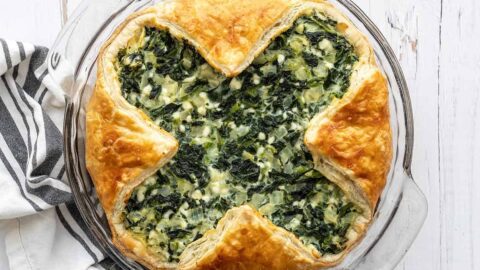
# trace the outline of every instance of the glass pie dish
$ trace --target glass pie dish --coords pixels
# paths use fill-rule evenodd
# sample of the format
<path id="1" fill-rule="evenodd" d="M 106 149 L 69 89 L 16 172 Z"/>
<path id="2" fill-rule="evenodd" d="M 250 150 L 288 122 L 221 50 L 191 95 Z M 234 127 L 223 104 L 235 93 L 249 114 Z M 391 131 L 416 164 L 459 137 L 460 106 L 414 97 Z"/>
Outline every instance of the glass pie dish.
<path id="1" fill-rule="evenodd" d="M 97 241 L 97 245 L 121 267 L 127 269 L 143 269 L 139 264 L 123 256 L 112 243 L 108 224 L 85 165 L 85 109 L 93 90 L 96 79 L 96 62 L 99 49 L 118 25 L 123 22 L 128 15 L 138 10 L 159 2 L 154 0 L 107 0 L 101 1 L 85 0 L 72 16 L 60 34 L 48 56 L 48 64 L 49 74 L 60 89 L 64 91 L 67 97 L 64 130 L 64 145 L 66 169 L 75 202 L 83 218 Z M 427 213 L 426 199 L 412 179 L 410 170 L 413 141 L 413 119 L 407 86 L 399 65 L 388 43 L 376 27 L 356 5 L 348 0 L 332 0 L 331 2 L 350 18 L 355 25 L 368 37 L 374 48 L 378 64 L 387 77 L 390 91 L 391 124 L 393 135 L 393 157 L 387 184 L 378 203 L 373 222 L 364 238 L 357 247 L 353 249 L 342 263 L 331 269 L 392 269 L 405 254 L 421 228 Z"/>

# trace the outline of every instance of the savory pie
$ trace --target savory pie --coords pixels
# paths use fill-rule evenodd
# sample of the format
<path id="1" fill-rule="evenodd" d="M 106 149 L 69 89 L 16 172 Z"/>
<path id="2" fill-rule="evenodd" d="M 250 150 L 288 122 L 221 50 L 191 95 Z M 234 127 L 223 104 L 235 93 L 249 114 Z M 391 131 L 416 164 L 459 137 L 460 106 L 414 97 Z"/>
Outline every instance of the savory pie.
<path id="1" fill-rule="evenodd" d="M 87 110 L 86 163 L 111 228 L 113 242 L 124 254 L 152 269 L 317 269 L 338 264 L 361 239 L 372 220 L 375 208 L 385 184 L 390 165 L 392 152 L 387 81 L 376 65 L 373 51 L 367 39 L 352 23 L 328 2 L 319 0 L 171 0 L 135 13 L 119 26 L 100 51 L 96 86 Z"/>

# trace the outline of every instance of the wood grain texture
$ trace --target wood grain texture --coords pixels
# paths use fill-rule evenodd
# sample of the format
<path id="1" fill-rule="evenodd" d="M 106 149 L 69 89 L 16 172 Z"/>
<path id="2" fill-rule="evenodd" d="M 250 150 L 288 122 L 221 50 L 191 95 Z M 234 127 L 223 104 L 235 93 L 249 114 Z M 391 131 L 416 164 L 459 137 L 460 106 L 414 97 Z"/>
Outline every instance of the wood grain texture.
<path id="1" fill-rule="evenodd" d="M 424 227 L 410 250 L 396 269 L 435 270 L 454 269 L 471 270 L 480 269 L 480 229 L 480 212 L 476 207 L 480 202 L 480 181 L 480 107 L 480 37 L 480 3 L 475 0 L 355 0 L 357 4 L 369 15 L 386 36 L 400 61 L 410 88 L 415 120 L 415 143 L 412 172 L 415 179 L 427 197 L 429 204 L 429 213 Z M 0 37 L 11 38 L 48 45 L 53 41 L 60 27 L 62 12 L 60 8 L 61 1 L 65 1 L 64 16 L 69 15 L 81 0 L 19 0 L 15 1 L 0 1 Z M 27 4 L 31 5 L 20 18 L 16 9 Z"/>
<path id="2" fill-rule="evenodd" d="M 426 195 L 429 203 L 429 213 L 423 229 L 407 255 L 397 269 L 479 269 L 480 265 L 479 249 L 480 233 L 476 228 L 480 225 L 480 214 L 476 207 L 480 202 L 480 197 L 476 194 L 480 189 L 480 184 L 476 180 L 480 175 L 480 130 L 478 117 L 479 113 L 480 54 L 477 47 L 479 43 L 480 26 L 476 17 L 480 15 L 480 5 L 475 0 L 447 1 L 415 1 L 411 0 L 397 1 L 392 0 L 384 1 L 362 0 L 357 2 L 372 18 L 386 36 L 400 61 L 410 88 L 415 118 L 415 144 L 412 171 L 415 179 Z"/>
<path id="3" fill-rule="evenodd" d="M 439 170 L 440 176 L 439 180 L 441 195 L 440 199 L 442 212 L 440 223 L 441 227 L 441 269 L 480 269 L 480 264 L 480 233 L 478 229 L 480 222 L 480 212 L 478 208 L 480 197 L 477 193 L 480 189 L 480 137 L 479 103 L 480 99 L 480 26 L 479 22 L 480 10 L 480 2 L 473 0 L 463 0 L 461 1 L 443 1 L 441 17 L 441 31 L 438 94 L 439 92 L 439 149 L 440 159 Z"/>
<path id="4" fill-rule="evenodd" d="M 426 1 L 406 0 L 402 1 L 390 0 L 380 1 L 368 0 L 356 1 L 383 32 L 398 57 L 408 83 L 414 112 L 415 124 L 415 140 L 412 169 L 413 176 L 420 187 L 427 197 L 429 205 L 429 213 L 423 229 L 407 254 L 396 269 L 441 269 L 441 227 L 439 226 L 441 217 L 440 205 L 439 167 L 438 108 L 438 73 L 441 5 L 440 1 Z"/>
<path id="5" fill-rule="evenodd" d="M 0 37 L 6 39 L 15 40 L 33 43 L 36 45 L 51 46 L 61 28 L 61 19 L 59 9 L 59 0 L 18 0 L 12 1 L 4 0 L 0 0 Z"/>
<path id="6" fill-rule="evenodd" d="M 83 0 L 60 0 L 62 3 L 62 17 L 63 15 L 66 19 L 67 18 L 74 12 L 76 8 L 82 1 Z"/>

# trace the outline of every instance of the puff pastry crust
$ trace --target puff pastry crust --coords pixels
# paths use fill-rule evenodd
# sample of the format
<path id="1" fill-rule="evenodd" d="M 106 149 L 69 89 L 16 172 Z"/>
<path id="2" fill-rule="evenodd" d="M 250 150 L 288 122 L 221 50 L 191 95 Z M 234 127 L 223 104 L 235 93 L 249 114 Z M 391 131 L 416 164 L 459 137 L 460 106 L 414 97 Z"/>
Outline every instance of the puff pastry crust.
<path id="1" fill-rule="evenodd" d="M 355 28 L 351 22 L 328 2 L 320 0 L 242 0 L 173 0 L 164 2 L 134 14 L 118 27 L 99 53 L 97 80 L 87 111 L 86 163 L 110 224 L 114 243 L 124 254 L 152 269 L 316 269 L 338 264 L 362 237 L 372 219 L 377 202 L 385 185 L 392 154 L 392 141 L 389 121 L 388 92 L 386 79 L 376 65 L 372 48 L 364 35 Z M 337 28 L 354 47 L 359 60 L 352 74 L 350 87 L 343 98 L 333 103 L 323 112 L 310 121 L 304 140 L 314 159 L 316 168 L 330 180 L 336 183 L 352 201 L 359 205 L 364 211 L 351 228 L 346 249 L 340 254 L 323 256 L 314 250 L 305 247 L 297 237 L 285 230 L 274 225 L 249 206 L 234 207 L 222 218 L 217 227 L 187 247 L 178 264 L 164 262 L 148 250 L 145 244 L 133 237 L 125 228 L 121 219 L 122 211 L 133 189 L 175 155 L 179 145 L 176 139 L 153 123 L 142 111 L 129 104 L 121 95 L 120 84 L 114 66 L 116 56 L 119 50 L 139 38 L 143 26 L 166 28 L 174 35 L 189 40 L 210 65 L 228 76 L 234 76 L 246 68 L 274 37 L 287 29 L 295 19 L 307 10 L 315 8 L 338 22 Z"/>

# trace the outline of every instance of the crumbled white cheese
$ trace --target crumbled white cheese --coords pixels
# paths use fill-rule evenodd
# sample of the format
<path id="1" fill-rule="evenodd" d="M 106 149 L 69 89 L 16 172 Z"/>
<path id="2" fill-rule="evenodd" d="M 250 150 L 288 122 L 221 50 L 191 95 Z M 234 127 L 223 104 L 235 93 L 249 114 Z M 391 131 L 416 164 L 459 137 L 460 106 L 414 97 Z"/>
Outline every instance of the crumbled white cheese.
<path id="1" fill-rule="evenodd" d="M 204 137 L 208 137 L 209 136 L 211 132 L 211 128 L 209 126 L 205 126 L 207 127 L 204 127 L 202 134 Z"/>
<path id="2" fill-rule="evenodd" d="M 241 81 L 235 77 L 235 78 L 232 79 L 229 86 L 232 90 L 237 90 L 241 89 L 242 85 L 242 81 Z"/>
<path id="3" fill-rule="evenodd" d="M 179 131 L 183 133 L 187 130 L 186 129 L 184 125 L 182 123 L 179 127 Z"/>
<path id="4" fill-rule="evenodd" d="M 206 114 L 206 110 L 205 106 L 200 106 L 202 107 L 198 107 L 197 111 L 200 115 L 205 116 Z"/>
<path id="5" fill-rule="evenodd" d="M 196 200 L 198 200 L 202 199 L 202 195 L 203 196 L 201 191 L 199 190 L 194 190 L 196 191 L 192 192 L 191 197 L 192 198 Z"/>

